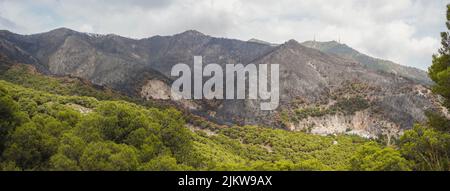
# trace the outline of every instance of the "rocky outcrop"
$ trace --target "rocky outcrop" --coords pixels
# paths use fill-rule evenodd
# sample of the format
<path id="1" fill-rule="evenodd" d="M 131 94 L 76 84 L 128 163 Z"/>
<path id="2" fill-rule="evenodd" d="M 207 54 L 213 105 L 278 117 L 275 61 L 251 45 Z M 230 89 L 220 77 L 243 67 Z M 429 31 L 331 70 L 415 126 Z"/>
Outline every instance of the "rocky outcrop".
<path id="1" fill-rule="evenodd" d="M 146 84 L 143 86 L 141 91 L 140 96 L 146 99 L 154 99 L 167 100 L 171 98 L 171 93 L 170 88 L 165 82 L 158 80 L 148 80 Z"/>
<path id="2" fill-rule="evenodd" d="M 290 130 L 304 131 L 310 133 L 323 135 L 336 134 L 352 134 L 367 138 L 377 138 L 380 136 L 390 136 L 397 137 L 401 132 L 400 126 L 392 122 L 382 119 L 373 116 L 370 112 L 366 110 L 367 111 L 359 111 L 352 115 L 345 115 L 341 114 L 327 115 L 319 117 L 309 117 L 296 123 L 292 123 L 289 127 Z"/>

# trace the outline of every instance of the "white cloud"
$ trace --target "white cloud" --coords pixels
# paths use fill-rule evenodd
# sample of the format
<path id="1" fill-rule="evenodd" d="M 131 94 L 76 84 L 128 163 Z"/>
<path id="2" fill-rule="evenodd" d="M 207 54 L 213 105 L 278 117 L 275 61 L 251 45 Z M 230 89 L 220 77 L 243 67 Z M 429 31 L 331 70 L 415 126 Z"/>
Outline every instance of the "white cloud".
<path id="1" fill-rule="evenodd" d="M 431 62 L 431 56 L 439 47 L 439 32 L 445 30 L 445 6 L 450 0 L 291 0 L 223 0 L 219 1 L 207 0 L 162 0 L 144 1 L 134 0 L 130 1 L 108 0 L 93 1 L 89 0 L 42 0 L 38 1 L 24 0 L 0 0 L 0 23 L 0 27 L 22 33 L 33 33 L 46 31 L 54 28 L 63 26 L 86 32 L 107 33 L 113 33 L 129 37 L 142 38 L 157 35 L 168 35 L 181 32 L 190 29 L 195 29 L 210 35 L 246 40 L 252 38 L 256 38 L 277 43 L 281 43 L 290 39 L 295 39 L 299 41 L 310 40 L 315 36 L 320 41 L 336 40 L 340 37 L 341 41 L 356 49 L 373 56 L 392 60 L 401 64 L 427 69 Z"/>

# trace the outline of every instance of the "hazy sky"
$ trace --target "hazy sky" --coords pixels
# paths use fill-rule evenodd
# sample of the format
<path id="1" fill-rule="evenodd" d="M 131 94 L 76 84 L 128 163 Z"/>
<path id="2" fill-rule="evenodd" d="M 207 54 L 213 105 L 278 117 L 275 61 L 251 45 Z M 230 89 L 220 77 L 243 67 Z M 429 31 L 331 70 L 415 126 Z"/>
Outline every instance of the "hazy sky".
<path id="1" fill-rule="evenodd" d="M 255 38 L 275 43 L 281 43 L 290 39 L 295 39 L 300 42 L 310 40 L 315 36 L 317 41 L 325 41 L 336 40 L 340 37 L 341 41 L 356 49 L 373 56 L 391 60 L 402 64 L 426 69 L 431 63 L 431 56 L 440 46 L 439 32 L 445 31 L 445 6 L 450 0 L 275 0 L 224 0 L 220 1 L 206 0 L 162 0 L 146 1 L 100 0 L 96 1 L 82 0 L 0 0 L 0 29 L 6 29 L 16 33 L 27 34 L 47 31 L 59 27 L 66 27 L 85 32 L 100 33 L 111 33 L 134 38 L 143 38 L 155 35 L 169 35 L 182 32 L 189 29 L 194 29 L 209 35 L 220 37 L 234 38 L 244 40 Z"/>

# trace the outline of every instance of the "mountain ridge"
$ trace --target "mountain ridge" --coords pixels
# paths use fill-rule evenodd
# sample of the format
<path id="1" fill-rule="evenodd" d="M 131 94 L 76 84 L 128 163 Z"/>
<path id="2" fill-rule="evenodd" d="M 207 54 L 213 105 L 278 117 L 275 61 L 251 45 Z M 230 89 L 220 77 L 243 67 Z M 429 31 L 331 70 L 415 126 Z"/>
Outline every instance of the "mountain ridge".
<path id="1" fill-rule="evenodd" d="M 306 41 L 301 44 L 308 47 L 320 50 L 327 53 L 333 54 L 359 62 L 363 64 L 368 68 L 391 73 L 394 73 L 415 81 L 419 82 L 425 85 L 432 85 L 433 83 L 426 72 L 420 69 L 414 67 L 402 65 L 395 63 L 391 61 L 372 57 L 358 51 L 352 48 L 345 44 L 342 44 L 336 41 L 321 42 L 317 41 Z"/>
<path id="2" fill-rule="evenodd" d="M 37 60 L 28 64 L 40 66 L 38 70 L 54 75 L 69 75 L 85 79 L 97 85 L 105 85 L 131 96 L 149 99 L 170 97 L 170 82 L 175 79 L 170 75 L 171 67 L 179 62 L 193 66 L 193 56 L 202 54 L 204 63 L 233 64 L 258 64 L 275 63 L 280 64 L 280 106 L 277 110 L 269 112 L 259 110 L 259 103 L 263 100 L 218 100 L 214 101 L 202 100 L 196 101 L 188 100 L 181 105 L 219 123 L 230 124 L 259 124 L 295 130 L 306 130 L 318 134 L 351 133 L 373 137 L 387 133 L 386 128 L 398 135 L 401 131 L 412 127 L 413 122 L 426 120 L 425 110 L 438 108 L 435 99 L 423 85 L 396 75 L 369 69 L 359 62 L 305 46 L 293 39 L 277 46 L 273 46 L 240 40 L 212 37 L 193 30 L 170 36 L 156 36 L 140 39 L 134 39 L 113 35 L 91 35 L 64 28 L 33 35 L 23 35 L 0 33 L 0 40 L 8 43 L 0 43 L 0 50 L 23 49 L 30 57 L 18 55 L 17 60 Z M 357 110 L 345 107 L 345 105 L 354 102 L 362 104 Z M 310 111 L 321 111 L 321 115 Z M 333 120 L 338 120 L 333 123 L 328 124 Z M 304 111 L 308 111 L 305 118 Z M 13 50 L 12 55 L 17 55 Z"/>

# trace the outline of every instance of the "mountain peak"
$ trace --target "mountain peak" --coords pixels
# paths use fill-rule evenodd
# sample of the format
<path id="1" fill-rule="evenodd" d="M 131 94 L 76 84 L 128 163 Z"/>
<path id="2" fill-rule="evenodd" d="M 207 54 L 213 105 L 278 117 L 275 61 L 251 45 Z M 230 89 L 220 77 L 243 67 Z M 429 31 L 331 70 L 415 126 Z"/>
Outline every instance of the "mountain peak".
<path id="1" fill-rule="evenodd" d="M 196 30 L 188 30 L 186 31 L 178 34 L 176 35 L 183 36 L 205 36 L 204 34 Z"/>
<path id="2" fill-rule="evenodd" d="M 56 28 L 56 29 L 49 31 L 52 32 L 74 32 L 74 30 L 64 27 L 59 27 L 61 28 Z"/>
<path id="3" fill-rule="evenodd" d="M 297 41 L 293 39 L 291 39 L 289 40 L 283 44 L 283 46 L 292 47 L 302 46 L 301 45 L 301 44 Z"/>
<path id="4" fill-rule="evenodd" d="M 291 39 L 286 42 L 288 44 L 301 44 L 299 42 L 294 39 Z"/>
<path id="5" fill-rule="evenodd" d="M 46 33 L 53 35 L 63 35 L 63 36 L 72 34 L 77 33 L 78 33 L 78 32 L 68 28 L 63 27 L 59 28 L 52 30 Z"/>
<path id="6" fill-rule="evenodd" d="M 353 49 L 345 44 L 332 40 L 334 41 L 327 41 L 323 42 L 319 41 L 306 41 L 302 43 L 301 44 L 307 47 L 320 50 L 324 52 L 326 52 L 332 49 L 338 49 L 341 51 L 354 51 Z"/>

